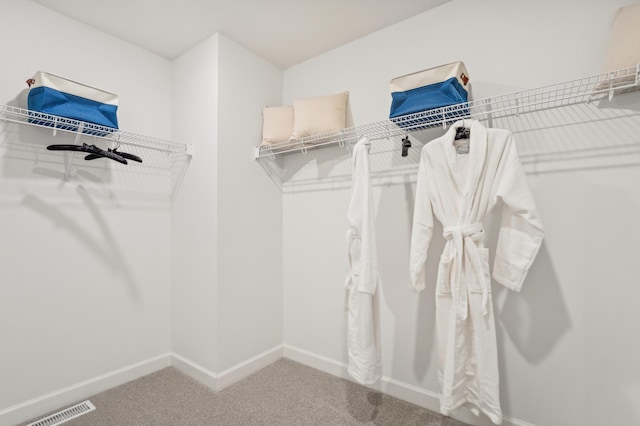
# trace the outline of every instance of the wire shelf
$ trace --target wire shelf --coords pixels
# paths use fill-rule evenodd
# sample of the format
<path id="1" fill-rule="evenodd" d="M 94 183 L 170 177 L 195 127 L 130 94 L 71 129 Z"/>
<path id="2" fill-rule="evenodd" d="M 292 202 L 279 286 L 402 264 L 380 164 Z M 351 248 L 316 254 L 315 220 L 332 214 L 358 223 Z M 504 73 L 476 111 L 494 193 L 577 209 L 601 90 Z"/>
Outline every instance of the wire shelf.
<path id="1" fill-rule="evenodd" d="M 54 133 L 59 131 L 101 138 L 113 142 L 117 144 L 134 146 L 181 154 L 191 155 L 191 151 L 190 146 L 184 144 L 123 131 L 116 129 L 95 124 L 42 113 L 7 105 L 0 105 L 0 121 L 4 121 L 48 128 L 52 129 Z"/>
<path id="2" fill-rule="evenodd" d="M 316 135 L 276 144 L 258 146 L 255 150 L 255 159 L 267 157 L 273 158 L 275 155 L 300 152 L 304 154 L 311 149 L 338 144 L 342 146 L 349 143 L 355 143 L 362 137 L 366 137 L 370 140 L 383 139 L 404 135 L 410 132 L 441 126 L 445 127 L 461 119 L 476 118 L 495 119 L 585 102 L 608 96 L 610 100 L 613 95 L 640 89 L 640 64 L 633 67 L 547 86 L 515 92 L 407 115 L 387 120 L 346 128 L 335 132 Z"/>

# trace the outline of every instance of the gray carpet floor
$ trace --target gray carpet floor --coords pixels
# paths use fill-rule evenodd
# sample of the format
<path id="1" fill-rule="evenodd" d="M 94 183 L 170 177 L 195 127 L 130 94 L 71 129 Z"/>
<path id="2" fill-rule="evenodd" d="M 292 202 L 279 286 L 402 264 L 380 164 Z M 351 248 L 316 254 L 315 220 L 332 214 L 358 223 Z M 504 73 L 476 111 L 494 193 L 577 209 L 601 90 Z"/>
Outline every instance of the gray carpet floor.
<path id="1" fill-rule="evenodd" d="M 359 425 L 385 425 L 464 426 L 463 423 L 337 377 L 322 372 L 287 359 L 281 359 L 239 382 L 219 392 L 215 392 L 172 367 L 170 367 L 88 398 L 96 406 L 96 410 L 64 424 L 70 426 L 139 426 L 274 425 L 318 426 Z"/>

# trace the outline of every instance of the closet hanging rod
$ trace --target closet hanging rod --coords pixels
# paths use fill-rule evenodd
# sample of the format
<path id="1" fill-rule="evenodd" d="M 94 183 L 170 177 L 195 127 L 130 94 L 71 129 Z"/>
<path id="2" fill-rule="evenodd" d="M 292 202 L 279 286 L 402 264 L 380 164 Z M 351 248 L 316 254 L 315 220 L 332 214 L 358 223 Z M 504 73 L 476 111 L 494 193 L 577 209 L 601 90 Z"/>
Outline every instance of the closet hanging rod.
<path id="1" fill-rule="evenodd" d="M 405 135 L 409 132 L 441 126 L 445 127 L 460 119 L 477 118 L 495 119 L 590 101 L 607 97 L 611 100 L 613 95 L 640 89 L 640 63 L 635 66 L 615 71 L 541 87 L 489 97 L 464 103 L 416 113 L 389 120 L 369 123 L 344 129 L 334 132 L 311 136 L 282 143 L 257 147 L 254 154 L 255 159 L 289 153 L 293 153 L 338 144 L 353 143 L 365 136 L 371 140 L 384 139 Z"/>
<path id="2" fill-rule="evenodd" d="M 165 152 L 192 155 L 192 146 L 175 142 L 133 133 L 94 124 L 43 113 L 28 110 L 8 105 L 0 105 L 0 121 L 10 122 L 51 129 L 54 134 L 59 131 L 76 134 L 76 135 L 100 138 L 117 144 L 135 146 L 157 150 Z"/>

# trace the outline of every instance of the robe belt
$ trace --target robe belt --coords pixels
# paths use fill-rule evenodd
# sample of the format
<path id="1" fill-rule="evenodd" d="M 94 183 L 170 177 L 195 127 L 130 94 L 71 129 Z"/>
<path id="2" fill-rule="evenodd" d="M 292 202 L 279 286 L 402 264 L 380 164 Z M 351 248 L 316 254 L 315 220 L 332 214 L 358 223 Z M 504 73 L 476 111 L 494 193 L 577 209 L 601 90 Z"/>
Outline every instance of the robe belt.
<path id="1" fill-rule="evenodd" d="M 468 260 L 471 264 L 474 273 L 480 280 L 482 288 L 482 315 L 488 315 L 488 301 L 489 283 L 485 282 L 481 255 L 475 242 L 482 239 L 483 226 L 481 222 L 467 225 L 446 227 L 444 228 L 443 237 L 447 240 L 447 244 L 452 243 L 454 252 L 454 274 L 451 285 L 454 301 L 457 311 L 457 317 L 462 320 L 466 319 L 469 305 L 468 298 L 468 292 L 463 278 L 463 259 Z"/>
<path id="2" fill-rule="evenodd" d="M 347 254 L 346 252 L 347 260 L 347 269 L 345 277 L 345 282 L 344 287 L 348 290 L 352 288 L 353 284 L 353 268 L 351 256 L 351 246 L 353 242 L 357 237 L 356 232 L 351 228 L 349 228 L 346 233 L 346 242 Z"/>
<path id="3" fill-rule="evenodd" d="M 345 286 L 344 304 L 345 310 L 349 310 L 349 293 L 353 286 L 353 268 L 351 256 L 351 246 L 353 242 L 357 237 L 356 231 L 349 227 L 346 233 L 346 245 L 347 253 L 346 251 L 347 261 L 347 270 L 345 275 L 345 279 L 344 288 Z"/>

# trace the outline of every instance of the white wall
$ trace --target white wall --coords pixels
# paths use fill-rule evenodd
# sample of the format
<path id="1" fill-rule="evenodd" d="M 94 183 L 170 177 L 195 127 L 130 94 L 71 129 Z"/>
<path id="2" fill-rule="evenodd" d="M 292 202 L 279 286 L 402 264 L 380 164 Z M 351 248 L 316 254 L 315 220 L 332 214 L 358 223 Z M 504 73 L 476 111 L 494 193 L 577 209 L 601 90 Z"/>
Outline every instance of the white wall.
<path id="1" fill-rule="evenodd" d="M 172 225 L 172 351 L 212 371 L 217 371 L 217 323 L 218 253 L 217 249 L 218 227 L 218 139 L 217 135 L 218 113 L 218 37 L 214 36 L 195 47 L 173 62 L 173 139 L 193 145 L 194 153 L 180 190 L 173 204 L 171 221 Z"/>
<path id="2" fill-rule="evenodd" d="M 170 350 L 170 213 L 167 196 L 158 197 L 166 181 L 159 186 L 152 176 L 154 171 L 144 166 L 111 164 L 102 159 L 86 166 L 79 156 L 72 164 L 69 182 L 63 179 L 70 156 L 60 153 L 49 153 L 43 148 L 50 143 L 73 143 L 73 139 L 60 133 L 53 139 L 51 131 L 6 123 L 0 137 L 0 388 L 0 412 L 13 406 L 166 353 Z M 171 66 L 168 61 L 50 11 L 32 2 L 5 0 L 1 3 L 0 36 L 4 41 L 1 63 L 0 103 L 26 107 L 26 80 L 39 70 L 51 72 L 117 93 L 121 100 L 118 116 L 121 128 L 165 139 L 171 138 Z M 151 160 L 144 151 L 136 151 L 146 160 Z"/>
<path id="3" fill-rule="evenodd" d="M 282 70 L 224 36 L 219 35 L 218 158 L 218 244 L 219 286 L 218 305 L 220 370 L 224 370 L 282 344 L 282 196 L 280 190 L 265 174 L 259 162 L 253 160 L 253 150 L 262 133 L 262 110 L 265 105 L 280 105 L 282 93 Z"/>
<path id="4" fill-rule="evenodd" d="M 640 121 L 637 94 L 622 96 L 611 104 L 603 102 L 493 122 L 494 126 L 513 130 L 546 231 L 546 239 L 521 293 L 515 294 L 494 286 L 501 379 L 501 400 L 508 424 L 566 425 L 639 424 L 640 373 L 633 360 L 640 358 L 640 341 L 633 337 L 633 325 L 640 323 L 640 311 L 631 306 L 640 293 L 631 265 L 640 248 L 637 218 L 640 197 L 638 152 Z M 456 0 L 284 71 L 284 101 L 350 90 L 350 113 L 356 125 L 387 118 L 390 101 L 388 82 L 391 77 L 457 60 L 466 62 L 475 99 L 593 75 L 601 71 L 615 10 L 631 1 L 485 1 Z M 319 365 L 346 364 L 345 323 L 343 304 L 345 210 L 349 199 L 350 173 L 349 150 L 334 147 L 283 157 L 284 341 L 291 351 Z M 411 149 L 409 158 L 400 157 L 400 140 L 375 141 L 372 156 L 382 298 L 383 373 L 387 384 L 423 391 L 422 405 L 437 409 L 437 373 L 435 349 L 433 287 L 416 297 L 408 288 L 408 255 L 419 146 Z M 437 259 L 445 241 L 437 236 L 428 252 L 427 273 L 435 280 Z M 487 220 L 490 248 L 495 243 L 495 218 Z M 423 143 L 443 133 L 438 129 L 417 136 Z M 487 418 L 476 420 L 461 412 L 461 419 L 487 425 Z"/>
<path id="5" fill-rule="evenodd" d="M 195 145 L 195 154 L 173 206 L 172 224 L 173 242 L 172 340 L 174 352 L 216 375 L 282 344 L 282 207 L 280 190 L 264 173 L 259 163 L 253 159 L 253 148 L 261 136 L 262 108 L 266 105 L 280 104 L 282 92 L 282 71 L 224 36 L 218 33 L 174 61 L 174 139 Z"/>

